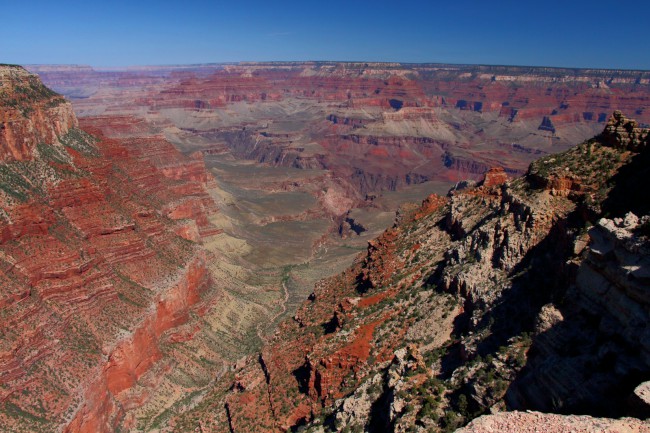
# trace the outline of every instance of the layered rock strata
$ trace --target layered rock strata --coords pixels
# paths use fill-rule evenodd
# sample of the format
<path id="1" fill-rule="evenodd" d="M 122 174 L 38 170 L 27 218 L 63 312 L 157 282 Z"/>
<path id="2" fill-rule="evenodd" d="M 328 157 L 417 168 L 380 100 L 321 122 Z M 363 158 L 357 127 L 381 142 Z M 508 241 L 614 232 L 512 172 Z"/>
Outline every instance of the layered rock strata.
<path id="1" fill-rule="evenodd" d="M 33 66 L 49 84 L 73 97 L 78 112 L 88 116 L 138 113 L 143 123 L 159 132 L 177 136 L 173 143 L 182 142 L 185 150 L 250 159 L 270 165 L 313 170 L 328 170 L 342 180 L 351 179 L 346 188 L 355 193 L 349 198 L 361 203 L 366 196 L 427 181 L 450 184 L 469 178 L 479 180 L 490 167 L 500 165 L 512 176 L 522 175 L 533 158 L 563 150 L 599 132 L 614 108 L 636 115 L 640 126 L 650 123 L 648 104 L 650 82 L 646 71 L 634 71 L 385 63 L 315 62 L 273 62 L 165 67 L 143 67 L 105 71 L 79 67 Z"/>
<path id="2" fill-rule="evenodd" d="M 13 160 L 28 160 L 33 158 L 37 143 L 44 143 L 51 144 L 60 136 L 64 135 L 68 130 L 77 126 L 77 121 L 70 104 L 62 97 L 44 86 L 36 75 L 31 74 L 21 67 L 17 66 L 0 66 L 0 161 Z"/>
<path id="3" fill-rule="evenodd" d="M 203 240 L 219 231 L 207 219 L 217 209 L 204 188 L 209 179 L 199 157 L 184 158 L 165 140 L 119 140 L 108 138 L 90 124 L 78 129 L 70 104 L 41 85 L 37 78 L 16 67 L 0 67 L 0 76 L 11 79 L 3 82 L 3 95 L 27 94 L 15 105 L 2 99 L 4 160 L 0 164 L 0 408 L 0 426 L 7 432 L 57 431 L 80 432 L 112 432 L 122 423 L 126 413 L 149 399 L 156 385 L 144 392 L 138 387 L 151 370 L 164 363 L 169 369 L 158 374 L 167 375 L 173 362 L 195 362 L 182 346 L 192 337 L 173 337 L 178 329 L 191 324 L 204 314 L 216 294 L 208 267 L 208 258 L 200 246 Z M 203 351 L 201 356 L 210 361 L 211 368 L 223 361 L 216 351 Z M 32 95 L 31 90 L 42 92 L 43 100 Z M 56 99 L 56 107 L 47 106 Z"/>
<path id="4" fill-rule="evenodd" d="M 561 154 L 545 157 L 531 165 L 526 176 L 508 181 L 499 169 L 492 170 L 480 186 L 457 189 L 448 197 L 432 196 L 419 206 L 402 206 L 394 226 L 373 242 L 353 267 L 338 277 L 321 282 L 292 319 L 283 323 L 259 356 L 251 357 L 188 413 L 173 420 L 168 430 L 235 431 L 452 431 L 480 415 L 510 409 L 534 409 L 615 417 L 632 414 L 638 407 L 630 400 L 636 387 L 650 375 L 646 353 L 647 309 L 647 217 L 637 218 L 612 198 L 622 193 L 614 183 L 636 178 L 639 159 L 646 155 L 637 145 L 628 146 L 619 131 L 616 144 L 608 131 Z M 642 429 L 648 425 L 638 420 L 597 420 L 513 412 L 473 424 L 516 430 L 536 427 L 588 429 L 596 425 Z M 630 123 L 616 114 L 609 123 Z M 604 212 L 622 216 L 614 219 L 601 219 Z"/>

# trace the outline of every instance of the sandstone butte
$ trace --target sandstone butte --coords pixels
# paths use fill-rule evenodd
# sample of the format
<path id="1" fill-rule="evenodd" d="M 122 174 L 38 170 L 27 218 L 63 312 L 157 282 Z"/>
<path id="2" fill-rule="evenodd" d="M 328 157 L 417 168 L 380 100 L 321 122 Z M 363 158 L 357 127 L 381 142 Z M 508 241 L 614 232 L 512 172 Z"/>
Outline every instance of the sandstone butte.
<path id="1" fill-rule="evenodd" d="M 587 414 L 600 418 L 570 418 L 513 412 L 480 418 L 467 427 L 471 431 L 548 426 L 547 431 L 590 429 L 648 431 L 645 423 L 631 419 L 611 420 L 625 415 L 648 417 L 642 381 L 650 379 L 648 323 L 648 205 L 644 169 L 648 163 L 648 131 L 616 111 L 601 135 L 559 154 L 545 156 L 531 165 L 523 177 L 511 179 L 496 167 L 476 187 L 458 188 L 446 197 L 432 195 L 421 204 L 400 207 L 394 226 L 372 242 L 350 269 L 317 285 L 313 293 L 291 319 L 283 321 L 261 353 L 249 356 L 199 393 L 184 409 L 158 427 L 163 431 L 452 431 L 480 415 L 511 409 Z M 205 170 L 201 154 L 183 156 L 162 136 L 105 135 L 107 129 L 136 130 L 143 125 L 131 118 L 90 118 L 77 121 L 69 104 L 20 67 L 1 66 L 1 100 L 0 241 L 0 423 L 6 431 L 105 432 L 134 429 L 132 410 L 151 397 L 158 379 L 185 363 L 213 378 L 219 352 L 202 352 L 200 363 L 193 342 L 201 332 L 201 317 L 220 300 L 209 267 L 214 258 L 201 244 L 219 231 L 208 218 L 219 210 L 205 188 L 213 179 Z M 399 116 L 428 116 L 417 109 L 422 93 L 402 77 L 379 82 L 386 88 L 386 97 L 367 96 L 363 81 L 349 94 L 364 103 L 387 107 L 399 96 L 406 107 Z M 276 99 L 272 92 L 256 93 L 260 80 L 253 75 L 250 82 L 214 80 L 215 96 L 205 103 L 217 106 L 243 98 Z M 334 98 L 347 97 L 346 79 L 325 77 Z M 171 95 L 191 95 L 191 80 L 165 90 Z M 368 137 L 352 137 L 350 143 L 375 145 Z M 295 77 L 309 89 L 316 77 Z M 172 391 L 196 396 L 189 381 L 186 388 Z"/>

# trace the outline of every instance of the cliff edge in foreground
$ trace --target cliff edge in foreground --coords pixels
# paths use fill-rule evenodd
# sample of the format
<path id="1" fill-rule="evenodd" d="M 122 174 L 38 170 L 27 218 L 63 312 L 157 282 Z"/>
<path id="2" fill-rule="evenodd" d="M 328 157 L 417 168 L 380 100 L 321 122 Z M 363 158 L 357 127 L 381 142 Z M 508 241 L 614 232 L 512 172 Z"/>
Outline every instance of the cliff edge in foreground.
<path id="1" fill-rule="evenodd" d="M 352 267 L 337 277 L 322 281 L 292 319 L 283 323 L 262 352 L 228 375 L 192 409 L 171 421 L 169 431 L 275 432 L 286 431 L 450 432 L 481 415 L 514 409 L 591 415 L 596 417 L 647 416 L 648 407 L 634 390 L 650 377 L 650 288 L 648 277 L 648 233 L 650 202 L 645 186 L 648 163 L 648 132 L 616 111 L 602 134 L 565 152 L 547 156 L 533 163 L 524 177 L 509 180 L 494 169 L 487 180 L 473 188 L 458 188 L 445 197 L 432 195 L 419 206 L 402 206 L 394 226 L 373 242 Z M 574 421 L 554 415 L 539 415 L 555 421 L 559 432 Z M 526 422 L 531 415 L 514 413 L 495 418 Z M 645 424 L 633 422 L 642 432 Z"/>

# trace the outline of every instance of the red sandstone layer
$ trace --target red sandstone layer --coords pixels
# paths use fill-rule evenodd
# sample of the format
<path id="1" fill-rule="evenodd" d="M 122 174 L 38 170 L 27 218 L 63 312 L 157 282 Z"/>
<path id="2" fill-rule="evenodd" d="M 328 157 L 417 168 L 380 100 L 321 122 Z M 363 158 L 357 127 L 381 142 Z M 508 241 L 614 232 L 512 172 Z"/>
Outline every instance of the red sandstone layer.
<path id="1" fill-rule="evenodd" d="M 33 158 L 37 144 L 42 143 L 50 144 L 78 124 L 71 105 L 60 96 L 43 86 L 38 78 L 20 67 L 1 66 L 0 71 L 0 161 L 9 160 L 28 160 Z"/>
<path id="2" fill-rule="evenodd" d="M 161 137 L 114 139 L 102 135 L 103 120 L 82 121 L 84 128 L 97 136 L 98 141 L 79 130 L 51 130 L 54 142 L 36 152 L 21 154 L 27 161 L 3 163 L 0 222 L 0 384 L 0 424 L 8 430 L 39 429 L 93 432 L 112 432 L 127 412 L 148 399 L 147 395 L 136 396 L 129 390 L 153 367 L 166 358 L 160 347 L 162 339 L 178 345 L 193 337 L 171 339 L 170 333 L 204 312 L 210 279 L 205 256 L 198 247 L 203 238 L 220 232 L 208 219 L 217 209 L 204 187 L 212 178 L 206 173 L 200 154 L 185 158 Z M 56 115 L 42 122 L 56 125 Z M 27 137 L 26 142 L 42 138 Z"/>

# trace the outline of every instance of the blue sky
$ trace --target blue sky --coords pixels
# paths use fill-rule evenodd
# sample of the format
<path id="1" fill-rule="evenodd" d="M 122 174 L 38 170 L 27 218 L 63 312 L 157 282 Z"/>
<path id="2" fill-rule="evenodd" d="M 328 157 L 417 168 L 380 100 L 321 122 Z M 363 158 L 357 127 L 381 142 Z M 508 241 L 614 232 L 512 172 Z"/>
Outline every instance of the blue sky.
<path id="1" fill-rule="evenodd" d="M 650 33 L 647 29 L 650 1 L 555 1 L 504 0 L 392 1 L 315 1 L 303 0 L 281 1 L 240 0 L 236 2 L 187 0 L 182 1 L 150 0 L 81 1 L 1 0 L 2 22 L 0 29 L 0 63 L 68 63 L 110 66 L 280 60 L 343 60 L 464 63 L 650 69 Z"/>

